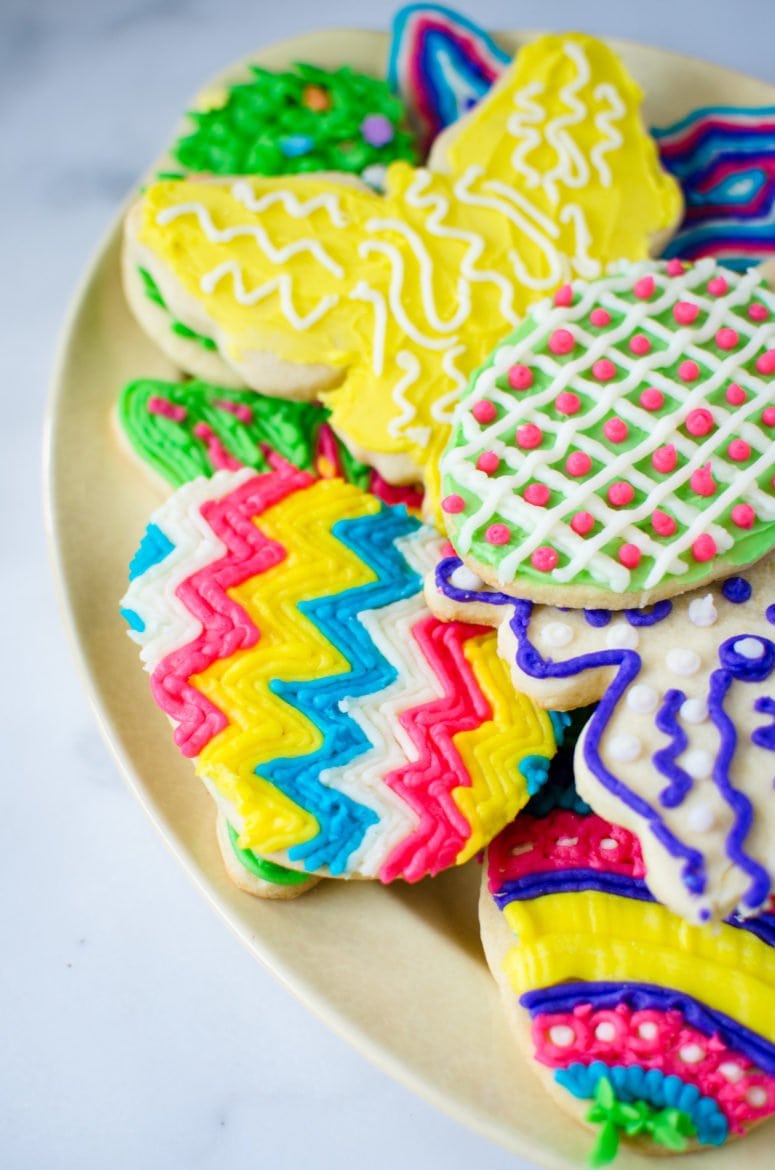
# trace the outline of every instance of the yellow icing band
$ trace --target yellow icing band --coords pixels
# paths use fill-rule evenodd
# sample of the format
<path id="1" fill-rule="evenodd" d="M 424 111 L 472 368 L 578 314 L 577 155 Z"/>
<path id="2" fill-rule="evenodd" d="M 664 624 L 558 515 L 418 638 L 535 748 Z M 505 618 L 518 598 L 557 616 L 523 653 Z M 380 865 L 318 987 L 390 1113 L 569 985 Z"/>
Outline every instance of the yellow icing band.
<path id="1" fill-rule="evenodd" d="M 453 790 L 453 799 L 471 827 L 471 836 L 457 858 L 458 865 L 465 862 L 486 846 L 504 822 L 513 818 L 524 804 L 527 796 L 527 784 L 520 788 L 507 782 L 519 772 L 520 762 L 530 755 L 553 756 L 555 741 L 549 716 L 529 699 L 513 689 L 508 670 L 498 653 L 496 640 L 488 630 L 480 637 L 470 639 L 464 644 L 463 652 L 474 674 L 479 687 L 492 709 L 491 719 L 473 730 L 458 733 L 453 739 L 453 743 L 472 779 L 469 787 L 458 787 Z"/>
<path id="2" fill-rule="evenodd" d="M 503 966 L 517 994 L 567 981 L 628 981 L 666 986 L 691 996 L 764 1036 L 772 1033 L 772 1006 L 775 989 L 775 953 L 750 932 L 722 924 L 716 931 L 690 925 L 657 903 L 642 902 L 594 891 L 548 895 L 528 902 L 512 901 L 503 912 L 520 942 L 508 952 Z"/>
<path id="3" fill-rule="evenodd" d="M 244 609 L 261 633 L 259 641 L 251 648 L 216 663 L 190 681 L 228 717 L 228 726 L 211 740 L 197 758 L 196 768 L 237 810 L 242 820 L 239 847 L 268 854 L 311 839 L 318 832 L 318 821 L 254 771 L 256 759 L 303 756 L 319 749 L 323 736 L 308 718 L 271 691 L 269 684 L 275 678 L 305 681 L 343 673 L 350 665 L 319 629 L 298 610 L 299 602 L 372 582 L 376 574 L 328 531 L 336 522 L 377 513 L 381 501 L 340 480 L 323 480 L 268 509 L 255 519 L 263 534 L 287 548 L 285 560 L 228 592 Z"/>
<path id="4" fill-rule="evenodd" d="M 389 168 L 385 195 L 356 189 L 321 176 L 241 179 L 232 185 L 182 182 L 152 184 L 143 198 L 138 242 L 172 270 L 181 287 L 204 308 L 223 351 L 238 358 L 248 351 L 268 351 L 294 363 L 324 363 L 348 373 L 342 384 L 324 395 L 336 429 L 363 449 L 388 455 L 406 454 L 426 472 L 434 502 L 438 494 L 435 466 L 448 435 L 452 409 L 472 372 L 533 302 L 569 278 L 598 276 L 609 260 L 645 258 L 651 236 L 676 222 L 681 208 L 678 185 L 660 169 L 656 148 L 639 123 L 640 92 L 608 47 L 586 36 L 547 36 L 523 48 L 512 68 L 455 133 L 442 174 L 396 162 Z"/>

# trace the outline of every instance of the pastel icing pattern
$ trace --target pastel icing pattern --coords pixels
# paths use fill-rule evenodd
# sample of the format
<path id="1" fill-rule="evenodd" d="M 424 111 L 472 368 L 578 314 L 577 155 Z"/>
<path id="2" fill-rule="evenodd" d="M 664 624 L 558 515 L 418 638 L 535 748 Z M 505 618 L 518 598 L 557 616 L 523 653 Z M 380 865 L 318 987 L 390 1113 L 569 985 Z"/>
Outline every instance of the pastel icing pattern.
<path id="1" fill-rule="evenodd" d="M 451 603 L 456 615 L 476 614 L 476 620 L 499 626 L 499 648 L 510 665 L 514 684 L 544 705 L 561 710 L 601 700 L 585 727 L 575 753 L 576 784 L 582 797 L 601 815 L 636 834 L 643 848 L 649 889 L 661 901 L 692 922 L 724 917 L 735 909 L 747 916 L 758 912 L 771 896 L 775 879 L 775 801 L 773 797 L 775 688 L 775 562 L 769 557 L 746 574 L 646 610 L 569 610 L 539 605 L 478 586 L 456 557 L 441 560 L 427 594 L 432 608 Z"/>
<path id="2" fill-rule="evenodd" d="M 246 354 L 267 353 L 300 366 L 321 364 L 341 373 L 342 383 L 323 394 L 334 427 L 354 449 L 406 461 L 423 474 L 437 504 L 437 461 L 448 436 L 453 409 L 470 373 L 530 304 L 572 276 L 594 277 L 613 257 L 643 258 L 653 236 L 675 223 L 681 206 L 676 184 L 659 167 L 654 144 L 640 127 L 640 92 L 611 51 L 601 42 L 580 35 L 545 37 L 525 47 L 501 86 L 492 91 L 450 141 L 436 171 L 395 163 L 388 170 L 384 197 L 328 178 L 242 179 L 232 184 L 161 182 L 148 187 L 137 210 L 136 246 L 160 285 L 164 272 L 210 322 L 222 356 L 244 368 Z M 175 312 L 187 324 L 183 299 Z"/>
<path id="3" fill-rule="evenodd" d="M 177 139 L 170 153 L 187 172 L 221 175 L 253 174 L 272 175 L 307 173 L 317 171 L 338 171 L 361 174 L 399 159 L 414 161 L 415 153 L 413 138 L 406 128 L 403 103 L 390 91 L 387 83 L 345 67 L 330 71 L 308 64 L 297 64 L 292 70 L 277 72 L 250 65 L 251 79 L 203 96 L 199 108 L 188 112 L 194 131 Z"/>
<path id="4" fill-rule="evenodd" d="M 470 384 L 442 464 L 444 522 L 457 551 L 494 584 L 512 585 L 546 601 L 554 590 L 568 604 L 587 604 L 587 595 L 599 592 L 601 605 L 645 604 L 753 562 L 770 550 L 775 539 L 775 296 L 755 270 L 740 275 L 707 259 L 687 268 L 679 261 L 630 265 L 594 282 L 574 282 L 533 307 L 519 329 L 498 348 Z"/>
<path id="5" fill-rule="evenodd" d="M 653 900 L 643 880 L 644 868 L 638 841 L 631 833 L 594 815 L 556 807 L 541 818 L 525 812 L 490 844 L 487 861 L 487 890 L 516 938 L 503 964 L 510 988 L 529 1015 L 534 1060 L 571 1096 L 591 1104 L 581 1115 L 600 1127 L 593 1166 L 611 1160 L 621 1137 L 645 1139 L 678 1151 L 691 1139 L 702 1145 L 719 1145 L 775 1112 L 775 1019 L 771 1007 L 775 984 L 775 915 L 771 906 L 753 920 L 732 918 L 716 929 L 688 925 Z"/>
<path id="6" fill-rule="evenodd" d="M 690 259 L 711 256 L 732 267 L 741 269 L 775 254 L 775 107 L 752 107 L 708 106 L 695 111 L 671 126 L 653 131 L 663 165 L 681 184 L 685 201 L 685 218 L 666 251 L 667 256 L 676 255 Z"/>
<path id="7" fill-rule="evenodd" d="M 388 63 L 388 80 L 391 87 L 402 99 L 414 124 L 418 125 L 420 141 L 426 149 L 441 130 L 455 122 L 481 100 L 510 63 L 512 58 L 478 25 L 461 14 L 440 5 L 415 4 L 402 7 L 394 17 Z"/>
<path id="8" fill-rule="evenodd" d="M 155 472 L 176 487 L 201 475 L 211 476 L 215 471 L 247 467 L 266 472 L 281 459 L 324 478 L 341 477 L 371 492 L 388 503 L 403 503 L 417 511 L 423 498 L 418 488 L 387 485 L 376 472 L 353 458 L 333 433 L 328 422 L 328 413 L 322 406 L 266 397 L 253 391 L 232 390 L 196 380 L 181 383 L 145 378 L 126 384 L 118 400 L 117 415 L 120 429 L 136 454 Z"/>
<path id="9" fill-rule="evenodd" d="M 319 480 L 289 466 L 267 474 L 222 471 L 187 483 L 157 511 L 134 559 L 122 610 L 150 675 L 153 697 L 175 726 L 174 738 L 239 834 L 238 847 L 292 868 L 333 876 L 360 876 L 413 881 L 470 858 L 512 817 L 544 780 L 555 743 L 551 718 L 511 687 L 491 631 L 465 624 L 443 625 L 429 613 L 422 596 L 422 577 L 438 554 L 439 538 L 400 507 L 391 507 L 340 479 Z"/>

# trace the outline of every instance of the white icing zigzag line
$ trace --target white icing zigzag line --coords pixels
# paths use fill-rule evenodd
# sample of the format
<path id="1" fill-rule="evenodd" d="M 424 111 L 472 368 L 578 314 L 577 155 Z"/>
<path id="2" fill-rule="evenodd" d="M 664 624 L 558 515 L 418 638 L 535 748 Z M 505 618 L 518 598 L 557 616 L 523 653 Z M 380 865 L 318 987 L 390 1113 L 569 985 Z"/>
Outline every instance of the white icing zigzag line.
<path id="1" fill-rule="evenodd" d="M 603 137 L 603 141 L 595 145 L 589 155 L 603 186 L 610 187 L 612 179 L 610 170 L 602 155 L 617 149 L 623 144 L 623 137 L 620 131 L 614 128 L 612 123 L 623 118 L 626 112 L 625 107 L 617 90 L 609 83 L 601 83 L 594 89 L 594 96 L 597 101 L 609 103 L 609 110 L 600 110 L 595 117 L 595 125 Z"/>
<path id="2" fill-rule="evenodd" d="M 200 203 L 190 202 L 171 206 L 158 213 L 155 221 L 162 227 L 177 219 L 192 214 L 197 220 L 203 233 L 211 243 L 227 243 L 242 237 L 253 238 L 258 246 L 273 264 L 282 265 L 296 255 L 308 253 L 338 280 L 344 278 L 344 269 L 329 256 L 318 240 L 308 239 L 293 242 L 285 247 L 275 248 L 264 229 L 258 224 L 235 225 L 224 229 L 218 229 L 213 222 L 209 209 Z"/>
<path id="3" fill-rule="evenodd" d="M 243 179 L 232 185 L 231 193 L 235 200 L 241 203 L 251 212 L 261 213 L 277 203 L 281 204 L 288 215 L 297 219 L 305 219 L 316 211 L 323 209 L 327 211 L 333 225 L 338 228 L 345 228 L 348 223 L 348 218 L 342 211 L 336 196 L 330 193 L 311 197 L 306 200 L 301 199 L 291 190 L 272 191 L 256 198 L 250 184 Z"/>
<path id="4" fill-rule="evenodd" d="M 288 274 L 282 274 L 249 291 L 245 288 L 242 269 L 235 260 L 224 262 L 201 277 L 200 285 L 204 293 L 211 294 L 219 282 L 227 275 L 233 276 L 233 295 L 240 304 L 248 306 L 256 304 L 275 293 L 279 293 L 281 308 L 285 316 L 297 330 L 302 331 L 310 328 L 325 316 L 339 301 L 339 296 L 334 294 L 321 297 L 317 305 L 310 313 L 303 317 L 297 312 L 292 300 L 293 280 Z"/>
<path id="5" fill-rule="evenodd" d="M 467 384 L 467 378 L 460 371 L 455 364 L 455 359 L 466 352 L 466 347 L 461 344 L 447 351 L 444 355 L 442 361 L 442 369 L 453 384 L 453 388 L 433 402 L 431 409 L 431 415 L 434 420 L 445 425 L 451 424 L 454 416 L 454 409 Z"/>
<path id="6" fill-rule="evenodd" d="M 399 438 L 401 434 L 409 425 L 416 416 L 416 407 L 405 397 L 405 392 L 416 383 L 420 373 L 420 363 L 413 353 L 402 349 L 397 354 L 395 359 L 396 363 L 405 373 L 392 390 L 392 398 L 401 411 L 400 415 L 389 422 L 388 431 L 392 438 Z"/>
<path id="7" fill-rule="evenodd" d="M 380 377 L 384 370 L 386 328 L 387 324 L 387 310 L 384 295 L 378 291 L 374 289 L 365 281 L 360 281 L 350 294 L 350 299 L 365 302 L 372 305 L 374 312 L 374 325 L 372 345 L 372 369 L 375 376 Z"/>
<path id="8" fill-rule="evenodd" d="M 541 173 L 526 162 L 526 156 L 542 142 L 542 134 L 531 127 L 544 123 L 546 115 L 544 107 L 533 99 L 543 93 L 543 84 L 539 82 L 532 82 L 513 95 L 513 103 L 517 110 L 507 121 L 507 132 L 518 141 L 511 158 L 512 167 L 516 174 L 523 176 L 528 187 L 533 188 L 538 186 L 542 177 Z"/>
<path id="9" fill-rule="evenodd" d="M 554 148 L 559 159 L 552 169 L 543 173 L 542 182 L 547 195 L 553 204 L 558 204 L 560 196 L 557 186 L 558 180 L 570 188 L 581 188 L 589 182 L 589 168 L 584 156 L 568 133 L 566 127 L 576 126 L 582 123 L 588 115 L 588 109 L 578 98 L 578 93 L 590 80 L 590 71 L 588 61 L 581 47 L 571 42 L 564 42 L 563 52 L 575 66 L 576 74 L 561 90 L 559 96 L 571 112 L 558 115 L 546 124 L 544 137 Z"/>

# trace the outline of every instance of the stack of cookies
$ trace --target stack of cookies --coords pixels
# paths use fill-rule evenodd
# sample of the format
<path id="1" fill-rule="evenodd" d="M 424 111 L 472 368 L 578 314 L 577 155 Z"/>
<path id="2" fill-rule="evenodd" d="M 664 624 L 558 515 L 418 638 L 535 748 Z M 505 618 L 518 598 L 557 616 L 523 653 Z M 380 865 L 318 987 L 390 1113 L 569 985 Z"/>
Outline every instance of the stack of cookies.
<path id="1" fill-rule="evenodd" d="M 174 490 L 153 516 L 132 562 L 122 609 L 178 746 L 214 797 L 223 860 L 238 886 L 258 896 L 292 898 L 324 877 L 414 882 L 486 852 L 481 907 L 483 943 L 520 1041 L 562 1106 L 599 1130 L 594 1160 L 609 1161 L 622 1138 L 654 1152 L 720 1144 L 775 1112 L 775 966 L 773 753 L 775 704 L 775 295 L 748 255 L 719 255 L 735 229 L 721 218 L 699 253 L 673 239 L 694 190 L 683 126 L 662 132 L 663 159 L 641 119 L 641 91 L 606 43 L 578 34 L 544 36 L 524 45 L 513 62 L 485 33 L 452 12 L 415 6 L 397 15 L 386 83 L 343 69 L 264 72 L 211 98 L 172 152 L 183 169 L 148 184 L 126 219 L 124 282 L 134 316 L 190 380 L 137 380 L 124 389 L 117 413 L 123 443 Z"/>

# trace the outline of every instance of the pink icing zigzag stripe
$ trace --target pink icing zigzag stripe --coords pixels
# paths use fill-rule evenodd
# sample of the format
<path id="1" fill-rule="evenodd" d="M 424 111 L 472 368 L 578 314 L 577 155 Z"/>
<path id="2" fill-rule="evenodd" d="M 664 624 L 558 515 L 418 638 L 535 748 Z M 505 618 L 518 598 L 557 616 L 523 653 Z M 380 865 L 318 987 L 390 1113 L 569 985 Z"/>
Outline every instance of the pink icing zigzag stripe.
<path id="1" fill-rule="evenodd" d="M 202 514 L 227 549 L 226 555 L 206 566 L 182 582 L 176 591 L 179 598 L 194 617 L 201 623 L 202 631 L 196 639 L 165 657 L 152 673 L 151 687 L 156 703 L 178 724 L 173 736 L 183 755 L 193 758 L 227 723 L 227 719 L 217 707 L 188 682 L 190 677 L 205 670 L 212 664 L 256 643 L 261 634 L 242 608 L 228 597 L 226 590 L 278 564 L 287 555 L 283 546 L 266 538 L 254 524 L 252 519 L 297 490 L 308 487 L 316 481 L 310 474 L 289 467 L 285 474 L 270 473 L 255 476 L 221 499 L 208 501 L 201 509 Z"/>
<path id="2" fill-rule="evenodd" d="M 587 1065 L 598 1059 L 610 1066 L 620 1065 L 659 1069 L 664 1075 L 677 1075 L 682 1081 L 696 1085 L 702 1095 L 716 1100 L 734 1132 L 742 1132 L 750 1122 L 766 1117 L 775 1110 L 775 1078 L 757 1069 L 750 1059 L 728 1046 L 717 1036 L 709 1036 L 688 1025 L 680 1011 L 634 1010 L 623 1002 L 612 1008 L 596 1009 L 582 1002 L 571 1012 L 544 1013 L 535 1017 L 532 1024 L 532 1034 L 537 1060 L 550 1068 L 566 1068 L 576 1060 Z"/>
<path id="3" fill-rule="evenodd" d="M 403 712 L 399 720 L 420 752 L 417 760 L 387 775 L 384 781 L 421 817 L 417 828 L 395 848 L 380 871 L 380 879 L 385 883 L 400 877 L 415 882 L 429 873 L 436 873 L 453 864 L 470 836 L 470 826 L 450 794 L 455 787 L 470 787 L 470 777 L 452 742 L 452 735 L 476 728 L 492 716 L 490 704 L 482 693 L 463 652 L 465 641 L 486 632 L 480 627 L 457 622 L 445 624 L 430 615 L 413 626 L 412 633 L 421 651 L 443 685 L 444 695 L 435 701 Z"/>

